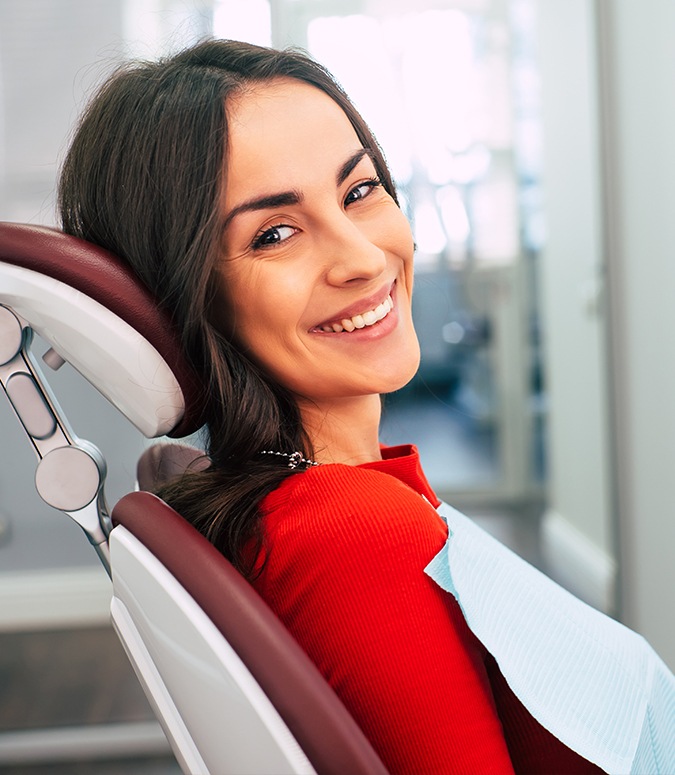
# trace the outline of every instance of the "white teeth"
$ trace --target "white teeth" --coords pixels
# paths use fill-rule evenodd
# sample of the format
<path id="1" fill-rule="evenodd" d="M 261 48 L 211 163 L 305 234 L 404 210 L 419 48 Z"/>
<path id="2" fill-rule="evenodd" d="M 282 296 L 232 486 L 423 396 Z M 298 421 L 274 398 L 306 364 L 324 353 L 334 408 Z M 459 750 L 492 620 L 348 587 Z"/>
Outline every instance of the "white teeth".
<path id="1" fill-rule="evenodd" d="M 374 313 L 377 321 L 381 320 L 387 315 L 390 309 L 388 304 L 386 301 L 376 307 Z"/>
<path id="2" fill-rule="evenodd" d="M 372 325 L 386 317 L 389 312 L 393 309 L 393 301 L 390 294 L 383 302 L 373 309 L 349 318 L 342 319 L 339 323 L 321 326 L 322 331 L 328 333 L 333 333 L 352 332 L 356 329 L 361 329 Z"/>

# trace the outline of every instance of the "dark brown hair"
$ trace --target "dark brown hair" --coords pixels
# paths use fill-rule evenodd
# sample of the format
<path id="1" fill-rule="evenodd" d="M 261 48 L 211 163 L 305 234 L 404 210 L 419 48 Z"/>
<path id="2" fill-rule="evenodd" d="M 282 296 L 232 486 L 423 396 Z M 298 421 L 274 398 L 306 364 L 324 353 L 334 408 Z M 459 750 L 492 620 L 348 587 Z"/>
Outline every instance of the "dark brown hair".
<path id="1" fill-rule="evenodd" d="M 126 260 L 172 316 L 183 338 L 185 349 L 206 384 L 206 449 L 212 465 L 205 471 L 188 474 L 167 486 L 159 493 L 213 542 L 242 572 L 249 573 L 255 552 L 244 551 L 252 538 L 260 546 L 258 502 L 291 473 L 280 458 L 258 454 L 264 449 L 313 454 L 294 399 L 233 345 L 210 321 L 208 311 L 219 290 L 213 274 L 221 252 L 222 196 L 226 182 L 225 162 L 228 138 L 226 103 L 230 95 L 249 85 L 288 76 L 312 84 L 328 94 L 345 112 L 364 147 L 370 150 L 383 187 L 395 198 L 394 187 L 381 152 L 370 130 L 344 93 L 327 71 L 303 53 L 269 49 L 235 41 L 211 40 L 157 62 L 136 63 L 122 67 L 100 89 L 84 113 L 63 166 L 58 198 L 63 230 L 107 248 Z"/>

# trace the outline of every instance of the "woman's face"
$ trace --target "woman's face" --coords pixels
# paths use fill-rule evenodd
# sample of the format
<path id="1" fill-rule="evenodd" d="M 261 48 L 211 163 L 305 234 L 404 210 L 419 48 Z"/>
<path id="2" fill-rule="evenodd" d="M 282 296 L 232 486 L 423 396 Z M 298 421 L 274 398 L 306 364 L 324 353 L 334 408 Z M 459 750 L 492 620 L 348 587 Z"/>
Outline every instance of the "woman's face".
<path id="1" fill-rule="evenodd" d="M 320 405 L 340 399 L 394 391 L 410 381 L 419 363 L 419 349 L 412 321 L 413 241 L 406 218 L 378 181 L 374 166 L 342 109 L 319 89 L 292 79 L 282 79 L 248 90 L 230 101 L 228 108 L 229 138 L 225 200 L 225 226 L 221 270 L 224 298 L 223 309 L 216 312 L 219 324 L 248 356 L 297 397 Z"/>

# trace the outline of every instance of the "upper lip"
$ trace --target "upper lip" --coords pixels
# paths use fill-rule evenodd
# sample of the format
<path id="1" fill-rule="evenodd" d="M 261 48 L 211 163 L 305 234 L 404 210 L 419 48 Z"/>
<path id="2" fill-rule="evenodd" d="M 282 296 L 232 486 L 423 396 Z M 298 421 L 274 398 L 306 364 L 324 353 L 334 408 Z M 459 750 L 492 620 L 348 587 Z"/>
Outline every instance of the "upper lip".
<path id="1" fill-rule="evenodd" d="M 374 309 L 379 305 L 384 302 L 387 297 L 393 294 L 395 281 L 386 285 L 378 291 L 353 303 L 328 319 L 317 324 L 314 328 L 315 330 L 324 326 L 329 326 L 342 320 L 347 319 Z"/>

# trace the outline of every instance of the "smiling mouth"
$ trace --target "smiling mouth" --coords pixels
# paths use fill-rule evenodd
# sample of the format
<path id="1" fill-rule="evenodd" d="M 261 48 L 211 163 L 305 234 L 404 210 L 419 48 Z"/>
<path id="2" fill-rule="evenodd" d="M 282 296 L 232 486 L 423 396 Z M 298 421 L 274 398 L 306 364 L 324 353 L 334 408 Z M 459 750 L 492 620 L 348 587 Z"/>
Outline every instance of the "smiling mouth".
<path id="1" fill-rule="evenodd" d="M 372 326 L 381 321 L 391 312 L 394 306 L 391 294 L 390 293 L 383 302 L 375 307 L 364 312 L 350 317 L 341 319 L 339 322 L 319 326 L 314 330 L 328 333 L 348 333 Z"/>

